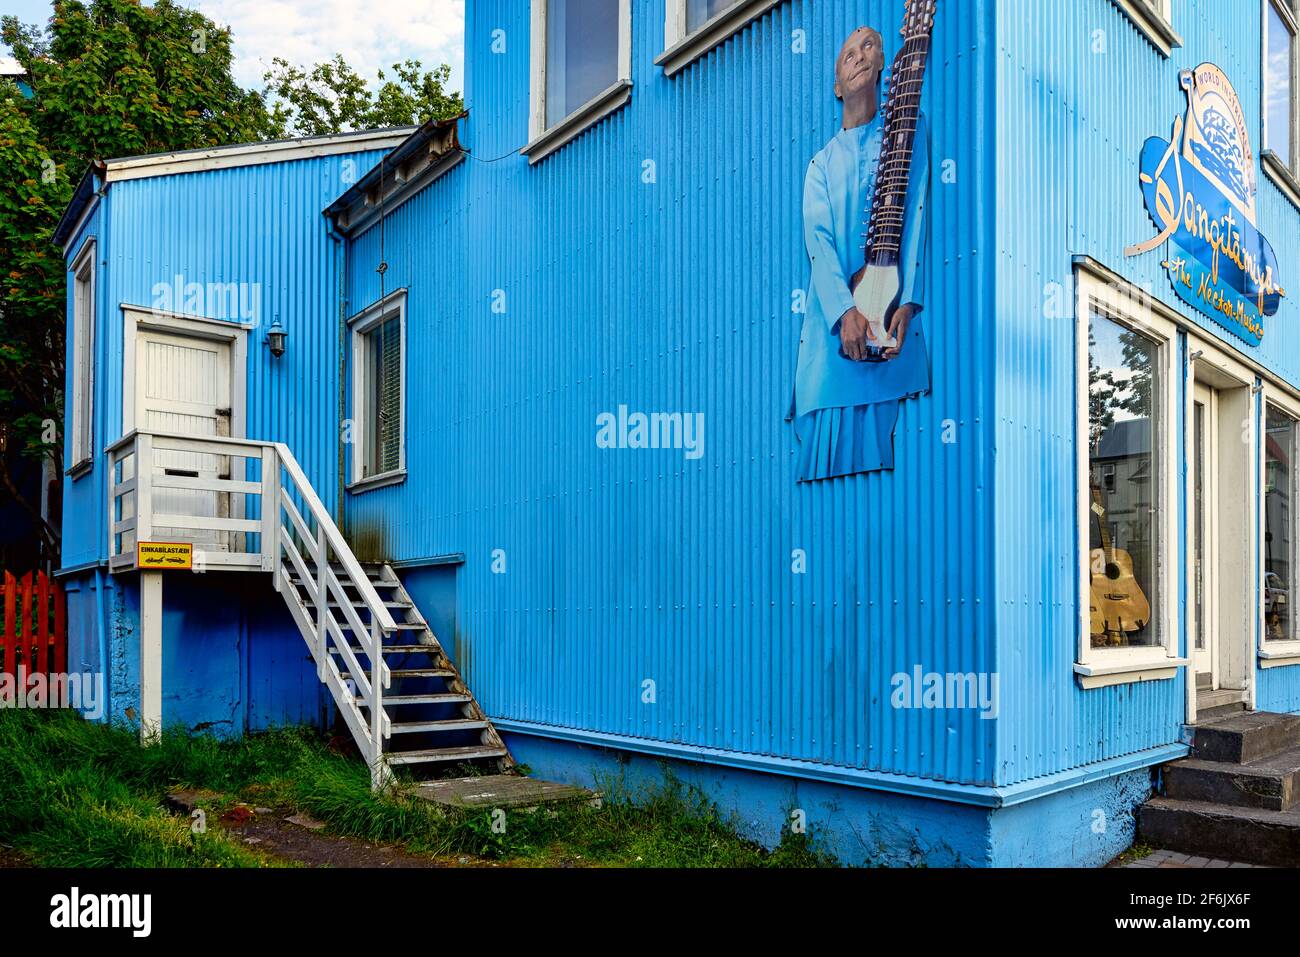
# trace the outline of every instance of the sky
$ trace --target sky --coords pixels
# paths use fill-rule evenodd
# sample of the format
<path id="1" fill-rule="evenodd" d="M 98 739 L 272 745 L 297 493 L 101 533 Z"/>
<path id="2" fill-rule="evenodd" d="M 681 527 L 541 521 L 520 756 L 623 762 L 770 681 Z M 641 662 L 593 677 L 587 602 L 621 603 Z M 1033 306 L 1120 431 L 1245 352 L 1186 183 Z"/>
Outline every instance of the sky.
<path id="1" fill-rule="evenodd" d="M 452 68 L 451 88 L 462 89 L 463 77 L 464 0 L 248 0 L 179 0 L 183 5 L 200 10 L 211 19 L 234 30 L 235 80 L 247 88 L 261 88 L 263 75 L 276 55 L 305 67 L 342 53 L 352 67 L 371 80 L 377 70 L 408 58 L 419 59 L 427 67 L 446 61 Z M 46 22 L 53 12 L 49 0 L 0 0 L 0 14 L 15 14 L 25 23 Z M 0 46 L 0 56 L 9 53 Z"/>

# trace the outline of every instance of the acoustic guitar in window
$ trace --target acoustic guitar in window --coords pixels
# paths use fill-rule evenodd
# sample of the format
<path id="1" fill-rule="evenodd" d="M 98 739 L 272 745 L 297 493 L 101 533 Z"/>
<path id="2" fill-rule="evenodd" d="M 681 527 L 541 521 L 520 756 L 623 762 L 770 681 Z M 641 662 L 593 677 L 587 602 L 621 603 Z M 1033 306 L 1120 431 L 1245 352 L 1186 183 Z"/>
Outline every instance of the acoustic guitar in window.
<path id="1" fill-rule="evenodd" d="M 1092 486 L 1093 510 L 1097 517 L 1100 529 L 1101 548 L 1090 551 L 1090 630 L 1094 645 L 1122 646 L 1128 644 L 1128 635 L 1145 628 L 1150 619 L 1150 604 L 1135 576 L 1133 559 L 1128 551 L 1113 546 L 1100 488 Z"/>

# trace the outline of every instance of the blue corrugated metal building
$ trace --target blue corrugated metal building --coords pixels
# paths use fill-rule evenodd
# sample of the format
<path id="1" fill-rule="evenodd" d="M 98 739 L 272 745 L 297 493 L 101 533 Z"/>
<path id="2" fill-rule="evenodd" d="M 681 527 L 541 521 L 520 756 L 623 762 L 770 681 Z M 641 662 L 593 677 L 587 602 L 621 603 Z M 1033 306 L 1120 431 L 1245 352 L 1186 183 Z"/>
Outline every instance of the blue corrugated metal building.
<path id="1" fill-rule="evenodd" d="M 116 161 L 93 170 L 60 229 L 70 266 L 69 317 L 69 405 L 65 540 L 73 667 L 107 674 L 111 715 L 147 719 L 147 641 L 128 496 L 138 493 L 113 444 L 149 428 L 284 443 L 358 559 L 397 577 L 499 740 L 538 774 L 588 783 L 610 773 L 647 781 L 669 769 L 737 813 L 747 832 L 770 843 L 803 821 L 844 861 L 944 865 L 1102 864 L 1128 846 L 1155 767 L 1187 753 L 1187 729 L 1212 709 L 1300 712 L 1300 638 L 1293 608 L 1300 370 L 1295 283 L 1300 280 L 1300 134 L 1295 51 L 1299 5 L 1287 0 L 1089 0 L 1085 2 L 868 0 L 468 0 L 465 116 L 413 129 Z M 900 52 L 929 55 L 920 102 L 928 129 L 928 193 L 915 296 L 928 382 L 896 399 L 896 426 L 877 431 L 893 462 L 803 481 L 802 408 L 791 408 L 800 351 L 824 331 L 804 320 L 833 299 L 811 274 L 817 226 L 808 170 L 825 145 L 907 127 L 905 82 L 862 117 L 863 81 Z M 379 709 L 337 669 L 308 603 L 284 605 L 322 565 L 283 559 L 323 524 L 281 513 L 277 459 L 232 474 L 224 455 L 184 447 L 154 465 L 196 515 L 203 575 L 162 572 L 161 721 L 237 733 L 282 722 L 327 720 L 331 701 L 366 725 Z M 187 390 L 186 379 L 231 367 L 229 390 Z M 214 358 L 186 347 L 184 336 L 230 344 Z M 853 380 L 871 384 L 900 355 Z M 874 207 L 884 188 L 863 165 Z M 194 410 L 225 402 L 224 422 Z M 845 227 L 832 177 L 832 223 Z M 369 593 L 346 593 L 377 619 Z"/>

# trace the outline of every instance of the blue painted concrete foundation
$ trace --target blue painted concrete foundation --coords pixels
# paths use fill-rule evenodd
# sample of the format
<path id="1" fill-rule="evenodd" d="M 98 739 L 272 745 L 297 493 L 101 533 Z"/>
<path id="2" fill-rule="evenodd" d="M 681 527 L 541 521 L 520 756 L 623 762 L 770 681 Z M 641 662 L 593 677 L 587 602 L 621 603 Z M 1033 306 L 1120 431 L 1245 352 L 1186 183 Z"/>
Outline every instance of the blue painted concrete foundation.
<path id="1" fill-rule="evenodd" d="M 669 775 L 704 794 L 743 835 L 771 849 L 801 811 L 813 846 L 833 854 L 842 864 L 856 866 L 928 867 L 1092 867 L 1104 865 L 1132 844 L 1135 810 L 1151 793 L 1151 769 L 1145 768 L 1121 773 L 1016 804 L 995 808 L 899 794 L 868 788 L 668 758 L 526 734 L 506 732 L 502 735 L 515 758 L 537 777 L 604 790 L 613 786 L 635 798 L 661 786 Z"/>

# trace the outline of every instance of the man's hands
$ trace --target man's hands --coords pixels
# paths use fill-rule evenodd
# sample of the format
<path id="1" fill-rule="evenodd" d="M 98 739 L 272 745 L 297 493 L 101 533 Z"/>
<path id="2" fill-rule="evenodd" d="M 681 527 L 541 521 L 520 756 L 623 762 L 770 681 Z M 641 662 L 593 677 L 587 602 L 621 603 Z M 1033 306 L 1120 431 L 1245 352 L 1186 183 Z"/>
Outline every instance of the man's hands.
<path id="1" fill-rule="evenodd" d="M 893 359 L 899 355 L 903 347 L 910 323 L 915 314 L 915 306 L 911 304 L 905 304 L 896 309 L 891 318 L 888 328 L 888 333 L 895 340 L 895 345 L 884 350 L 885 359 Z"/>
<path id="2" fill-rule="evenodd" d="M 839 333 L 845 356 L 856 361 L 865 361 L 868 344 L 874 344 L 879 341 L 872 332 L 870 324 L 865 316 L 857 308 L 851 308 L 840 318 Z M 888 329 L 890 335 L 895 341 L 895 345 L 885 349 L 883 354 L 886 359 L 892 359 L 898 356 L 902 350 L 910 323 L 916 312 L 914 305 L 908 304 L 897 308 L 891 317 Z"/>
<path id="3" fill-rule="evenodd" d="M 849 359 L 860 361 L 865 359 L 868 341 L 875 343 L 876 339 L 865 316 L 855 308 L 851 308 L 841 316 L 839 333 L 844 353 Z"/>

